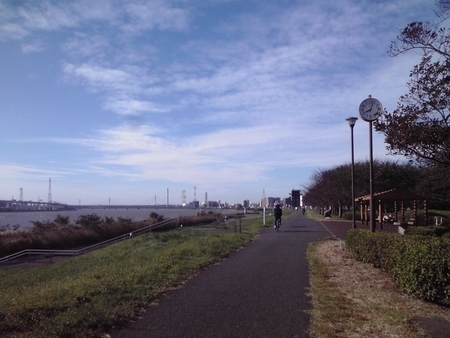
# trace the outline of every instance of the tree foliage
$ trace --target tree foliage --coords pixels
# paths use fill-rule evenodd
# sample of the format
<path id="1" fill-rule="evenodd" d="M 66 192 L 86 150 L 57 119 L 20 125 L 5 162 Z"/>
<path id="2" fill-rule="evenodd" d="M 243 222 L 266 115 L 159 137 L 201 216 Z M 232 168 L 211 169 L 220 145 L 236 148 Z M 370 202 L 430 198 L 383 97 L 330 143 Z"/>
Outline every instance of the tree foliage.
<path id="1" fill-rule="evenodd" d="M 80 215 L 76 221 L 76 224 L 78 224 L 82 226 L 90 229 L 93 230 L 97 229 L 102 222 L 102 218 L 95 213 L 91 213 L 93 214 Z"/>
<path id="2" fill-rule="evenodd" d="M 420 64 L 415 66 L 410 75 L 411 80 L 408 84 L 409 94 L 401 96 L 397 108 L 391 113 L 386 113 L 375 124 L 376 130 L 384 134 L 388 150 L 393 154 L 398 154 L 427 163 L 437 163 L 450 167 L 450 60 L 431 62 L 431 56 L 425 56 Z"/>
<path id="3" fill-rule="evenodd" d="M 311 205 L 326 208 L 331 206 L 338 210 L 342 208 L 349 210 L 352 204 L 351 179 L 351 164 L 349 163 L 326 169 L 318 170 L 313 174 L 309 184 L 305 188 L 304 200 L 307 205 Z M 417 187 L 420 173 L 420 168 L 409 163 L 402 163 L 386 160 L 375 160 L 373 166 L 373 171 L 374 191 L 379 192 L 395 188 L 398 189 L 406 188 L 413 189 Z M 369 161 L 355 162 L 354 178 L 355 197 L 366 195 L 370 193 L 369 165 Z"/>
<path id="4" fill-rule="evenodd" d="M 393 154 L 399 154 L 426 164 L 437 164 L 450 168 L 450 30 L 441 27 L 441 23 L 419 22 L 412 22 L 405 27 L 397 38 L 399 42 L 392 42 L 390 46 L 390 56 L 397 56 L 412 50 L 418 50 L 421 54 L 421 61 L 410 73 L 410 79 L 408 83 L 409 93 L 400 97 L 397 107 L 392 113 L 385 112 L 384 116 L 375 122 L 375 129 L 383 133 L 387 144 L 387 149 Z M 437 3 L 439 11 L 437 16 L 446 21 L 450 6 L 449 1 L 439 0 Z"/>

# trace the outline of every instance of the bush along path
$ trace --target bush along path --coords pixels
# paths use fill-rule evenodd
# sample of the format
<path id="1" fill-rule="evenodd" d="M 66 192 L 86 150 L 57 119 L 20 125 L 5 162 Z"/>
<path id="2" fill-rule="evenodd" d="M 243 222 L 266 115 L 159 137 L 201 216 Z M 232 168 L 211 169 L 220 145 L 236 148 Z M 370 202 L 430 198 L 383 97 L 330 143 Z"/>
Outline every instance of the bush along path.
<path id="1" fill-rule="evenodd" d="M 447 338 L 450 331 L 450 308 L 437 304 L 425 301 L 399 291 L 390 276 L 380 268 L 376 268 L 370 263 L 364 263 L 354 259 L 351 253 L 346 249 L 342 249 L 341 242 L 336 239 L 312 243 L 308 250 L 308 258 L 310 263 L 311 285 L 311 291 L 313 302 L 311 329 L 312 337 L 391 337 L 422 338 L 426 337 L 441 338 Z"/>
<path id="2" fill-rule="evenodd" d="M 424 300 L 438 303 L 448 306 L 450 305 L 450 239 L 426 236 L 402 236 L 397 234 L 375 233 L 357 229 L 348 231 L 346 238 L 346 246 L 356 259 L 373 265 L 386 271 L 400 290 Z"/>

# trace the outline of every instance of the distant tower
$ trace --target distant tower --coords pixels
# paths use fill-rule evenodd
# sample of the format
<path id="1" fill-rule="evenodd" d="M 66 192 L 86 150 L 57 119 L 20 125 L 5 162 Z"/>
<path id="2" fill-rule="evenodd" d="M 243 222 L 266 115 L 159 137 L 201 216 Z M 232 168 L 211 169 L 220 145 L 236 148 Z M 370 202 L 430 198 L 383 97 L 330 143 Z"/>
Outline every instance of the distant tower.
<path id="1" fill-rule="evenodd" d="M 51 183 L 51 178 L 49 178 L 49 184 L 48 199 L 48 203 L 52 203 L 52 198 Z"/>
<path id="2" fill-rule="evenodd" d="M 196 186 L 194 186 L 194 205 L 197 200 L 196 197 Z"/>
<path id="3" fill-rule="evenodd" d="M 167 200 L 166 205 L 169 206 L 169 188 L 167 188 Z"/>
<path id="4" fill-rule="evenodd" d="M 23 188 L 20 188 L 20 197 L 19 201 L 23 201 Z"/>
<path id="5" fill-rule="evenodd" d="M 296 190 L 292 189 L 291 196 L 291 203 L 292 207 L 300 207 L 302 206 L 301 201 L 301 192 L 300 190 Z"/>
<path id="6" fill-rule="evenodd" d="M 207 207 L 208 197 L 207 192 L 205 192 L 205 204 Z"/>
<path id="7" fill-rule="evenodd" d="M 185 206 L 186 204 L 186 190 L 183 190 L 182 193 L 182 205 Z"/>

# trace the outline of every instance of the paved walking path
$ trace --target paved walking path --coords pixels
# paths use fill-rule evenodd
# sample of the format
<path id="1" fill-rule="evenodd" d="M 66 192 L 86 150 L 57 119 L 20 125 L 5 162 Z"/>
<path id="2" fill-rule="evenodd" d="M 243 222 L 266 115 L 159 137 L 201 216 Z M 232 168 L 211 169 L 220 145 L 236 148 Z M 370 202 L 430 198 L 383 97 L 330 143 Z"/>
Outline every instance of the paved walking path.
<path id="1" fill-rule="evenodd" d="M 257 240 L 218 264 L 207 269 L 190 280 L 182 288 L 168 292 L 155 306 L 147 308 L 143 318 L 130 324 L 127 328 L 111 333 L 111 338 L 168 337 L 309 337 L 308 333 L 310 317 L 306 311 L 312 308 L 308 294 L 309 280 L 306 253 L 307 247 L 310 242 L 330 236 L 329 232 L 317 221 L 307 219 L 299 212 L 284 221 L 278 233 L 272 228 L 262 230 Z M 273 222 L 270 217 L 266 222 Z"/>

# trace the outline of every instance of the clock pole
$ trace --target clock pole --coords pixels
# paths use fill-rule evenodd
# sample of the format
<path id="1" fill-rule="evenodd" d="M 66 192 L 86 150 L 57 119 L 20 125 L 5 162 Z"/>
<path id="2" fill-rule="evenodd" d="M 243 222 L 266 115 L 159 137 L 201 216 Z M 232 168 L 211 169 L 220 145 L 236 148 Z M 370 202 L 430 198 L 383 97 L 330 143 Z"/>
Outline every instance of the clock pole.
<path id="1" fill-rule="evenodd" d="M 369 146 L 370 150 L 370 168 L 369 172 L 370 178 L 370 205 L 369 203 L 370 211 L 370 230 L 371 232 L 375 232 L 375 218 L 374 220 L 375 215 L 374 211 L 373 194 L 373 150 L 372 125 L 372 121 L 369 121 L 369 136 L 370 142 Z"/>
<path id="2" fill-rule="evenodd" d="M 383 111 L 383 108 L 381 102 L 369 95 L 369 98 L 362 101 L 359 108 L 359 112 L 361 117 L 364 121 L 369 122 L 369 148 L 370 160 L 369 164 L 370 186 L 370 202 L 369 206 L 370 210 L 369 214 L 370 220 L 370 231 L 375 233 L 375 216 L 373 198 L 374 193 L 373 190 L 373 151 L 372 122 L 380 117 Z"/>

